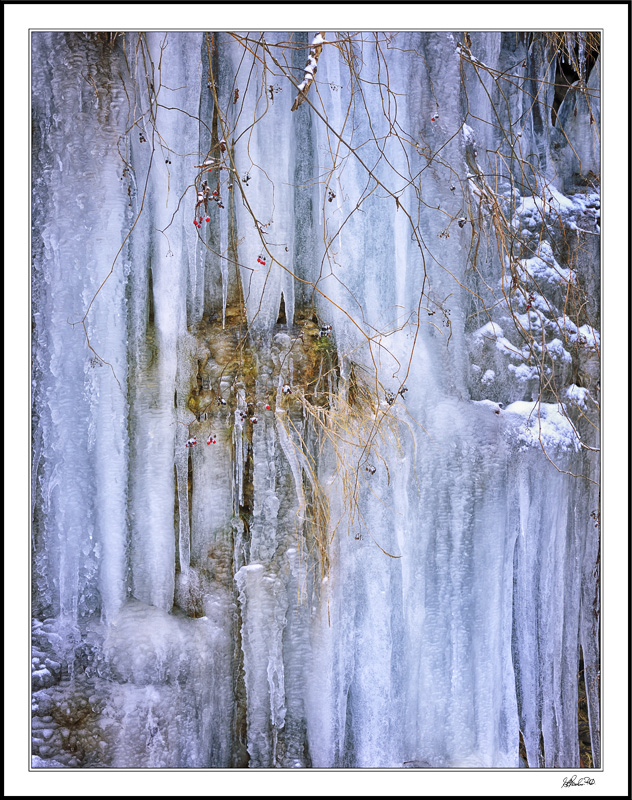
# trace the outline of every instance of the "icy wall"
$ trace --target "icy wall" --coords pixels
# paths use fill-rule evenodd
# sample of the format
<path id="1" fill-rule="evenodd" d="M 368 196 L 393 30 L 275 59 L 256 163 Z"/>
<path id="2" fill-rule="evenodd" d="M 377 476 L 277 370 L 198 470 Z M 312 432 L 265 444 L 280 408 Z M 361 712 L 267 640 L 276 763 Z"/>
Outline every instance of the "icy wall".
<path id="1" fill-rule="evenodd" d="M 308 34 L 35 34 L 33 38 L 33 764 L 40 767 L 520 767 L 599 766 L 599 62 L 594 35 L 552 36 L 502 33 Z M 291 112 L 299 83 L 306 99 Z"/>

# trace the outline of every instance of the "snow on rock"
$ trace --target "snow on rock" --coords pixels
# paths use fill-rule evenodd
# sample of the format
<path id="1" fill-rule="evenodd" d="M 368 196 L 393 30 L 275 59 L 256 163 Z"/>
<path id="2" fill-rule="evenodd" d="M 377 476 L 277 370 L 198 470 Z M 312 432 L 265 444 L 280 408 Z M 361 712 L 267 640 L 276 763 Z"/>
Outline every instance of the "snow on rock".
<path id="1" fill-rule="evenodd" d="M 476 405 L 494 411 L 494 413 L 499 414 L 502 408 L 502 404 L 488 399 L 477 401 L 472 401 Z"/>
<path id="2" fill-rule="evenodd" d="M 511 357 L 520 359 L 523 357 L 521 351 L 515 346 L 504 336 L 502 328 L 497 323 L 489 322 L 472 333 L 474 340 L 481 344 L 488 342 L 493 343 L 498 350 L 503 354 Z"/>
<path id="3" fill-rule="evenodd" d="M 571 269 L 561 267 L 554 257 L 550 244 L 544 241 L 539 244 L 538 254 L 531 258 L 520 260 L 521 269 L 538 283 L 544 281 L 551 284 L 567 283 L 573 280 L 573 273 Z"/>
<path id="4" fill-rule="evenodd" d="M 553 359 L 561 362 L 570 364 L 572 360 L 570 353 L 564 348 L 560 339 L 556 338 L 546 344 L 547 352 Z"/>
<path id="5" fill-rule="evenodd" d="M 589 395 L 589 389 L 572 384 L 565 389 L 565 395 L 568 400 L 583 409 L 586 409 L 586 402 Z"/>
<path id="6" fill-rule="evenodd" d="M 533 365 L 521 364 L 517 365 L 509 364 L 507 368 L 519 381 L 524 382 L 538 378 L 540 373 L 539 367 Z"/>
<path id="7" fill-rule="evenodd" d="M 567 339 L 571 342 L 579 344 L 589 349 L 598 350 L 600 346 L 600 335 L 592 326 L 588 325 L 577 326 L 568 316 L 562 316 L 557 319 L 557 323 Z"/>
<path id="8" fill-rule="evenodd" d="M 496 323 L 490 321 L 476 330 L 472 334 L 474 338 L 488 338 L 497 339 L 504 336 L 503 329 Z"/>
<path id="9" fill-rule="evenodd" d="M 550 221 L 551 217 L 561 219 L 565 225 L 574 230 L 583 230 L 577 222 L 587 220 L 589 224 L 599 224 L 600 210 L 600 193 L 594 190 L 583 193 L 578 193 L 566 196 L 551 184 L 539 195 L 526 196 L 519 198 L 515 208 L 515 216 L 511 223 L 517 228 L 521 220 L 528 228 Z M 528 236 L 529 230 L 524 232 Z"/>
<path id="10" fill-rule="evenodd" d="M 580 450 L 579 436 L 575 428 L 565 413 L 563 405 L 552 403 L 536 403 L 524 401 L 519 401 L 511 404 L 505 409 L 506 415 L 513 415 L 516 419 L 512 433 L 523 446 L 535 446 L 555 450 L 571 450 L 576 452 Z"/>

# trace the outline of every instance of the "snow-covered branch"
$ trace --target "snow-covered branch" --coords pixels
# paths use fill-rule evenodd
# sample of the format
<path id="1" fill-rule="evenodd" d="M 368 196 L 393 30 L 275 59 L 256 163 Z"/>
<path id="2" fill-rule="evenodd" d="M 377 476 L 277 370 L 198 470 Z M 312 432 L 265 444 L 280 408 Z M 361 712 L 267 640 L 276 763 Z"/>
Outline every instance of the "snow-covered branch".
<path id="1" fill-rule="evenodd" d="M 298 94 L 292 106 L 291 111 L 295 111 L 302 103 L 305 99 L 316 74 L 318 60 L 321 53 L 325 34 L 322 32 L 316 34 L 311 43 L 308 57 L 304 73 L 304 78 L 302 82 L 298 87 Z"/>

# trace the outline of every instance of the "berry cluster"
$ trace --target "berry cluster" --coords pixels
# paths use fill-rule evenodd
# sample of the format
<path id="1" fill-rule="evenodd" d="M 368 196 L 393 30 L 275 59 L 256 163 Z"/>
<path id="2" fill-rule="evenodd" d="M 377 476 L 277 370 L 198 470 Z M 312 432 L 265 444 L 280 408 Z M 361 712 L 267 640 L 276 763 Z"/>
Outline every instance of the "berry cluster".
<path id="1" fill-rule="evenodd" d="M 211 192 L 206 179 L 202 184 L 200 189 L 197 194 L 197 201 L 195 210 L 196 214 L 194 221 L 194 225 L 199 228 L 203 221 L 210 222 L 210 217 L 208 214 L 208 206 L 209 200 L 216 202 L 220 208 L 224 208 L 219 191 L 219 187 Z M 204 209 L 204 216 L 201 210 L 202 206 Z M 199 217 L 196 215 L 200 213 Z"/>
<path id="2" fill-rule="evenodd" d="M 266 258 L 260 254 L 258 258 L 257 257 L 257 261 L 260 265 L 265 266 L 266 264 Z"/>
<path id="3" fill-rule="evenodd" d="M 221 196 L 218 190 L 213 190 L 210 199 L 217 203 L 219 208 L 223 209 L 224 207 Z"/>
<path id="4" fill-rule="evenodd" d="M 238 409 L 239 420 L 243 423 L 247 418 L 252 425 L 258 425 L 258 418 L 254 412 L 253 404 L 249 403 L 247 409 Z M 217 444 L 217 436 L 211 432 L 206 441 L 207 445 Z M 197 437 L 194 436 L 188 439 L 185 446 L 189 448 L 197 444 Z M 216 401 L 218 406 L 227 406 L 227 401 L 222 397 L 218 397 Z M 204 413 L 195 417 L 198 422 L 209 418 L 209 413 Z M 265 410 L 271 410 L 271 406 L 266 403 Z M 289 389 L 289 385 L 285 386 Z"/>

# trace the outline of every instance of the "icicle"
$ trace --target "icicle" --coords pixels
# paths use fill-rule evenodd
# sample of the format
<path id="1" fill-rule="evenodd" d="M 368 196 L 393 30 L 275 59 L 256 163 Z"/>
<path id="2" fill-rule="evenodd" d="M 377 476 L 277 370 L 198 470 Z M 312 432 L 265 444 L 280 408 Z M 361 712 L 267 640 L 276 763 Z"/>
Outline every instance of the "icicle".
<path id="1" fill-rule="evenodd" d="M 298 522 L 303 522 L 305 518 L 306 502 L 303 487 L 301 469 L 297 455 L 297 450 L 300 446 L 292 441 L 281 419 L 277 419 L 276 428 L 279 442 L 289 464 L 294 481 L 299 507 L 297 515 Z"/>
<path id="2" fill-rule="evenodd" d="M 228 265 L 224 258 L 220 260 L 220 265 L 222 280 L 222 328 L 225 329 L 226 325 L 226 311 L 228 291 Z"/>
<path id="3" fill-rule="evenodd" d="M 286 625 L 287 599 L 281 579 L 272 574 L 267 574 L 262 563 L 242 567 L 235 576 L 242 613 L 242 647 L 244 655 L 245 682 L 248 700 L 248 750 L 250 757 L 249 767 L 278 767 L 277 758 L 278 737 L 284 726 L 286 713 L 284 684 L 283 633 Z"/>
<path id="4" fill-rule="evenodd" d="M 178 547 L 180 566 L 182 573 L 186 573 L 190 564 L 190 550 L 191 534 L 189 525 L 188 480 L 189 482 L 188 469 L 189 451 L 181 446 L 176 445 L 175 454 L 179 524 Z"/>

